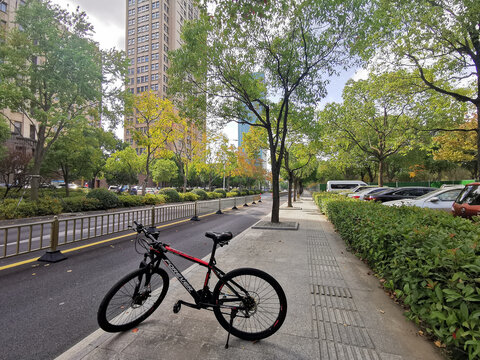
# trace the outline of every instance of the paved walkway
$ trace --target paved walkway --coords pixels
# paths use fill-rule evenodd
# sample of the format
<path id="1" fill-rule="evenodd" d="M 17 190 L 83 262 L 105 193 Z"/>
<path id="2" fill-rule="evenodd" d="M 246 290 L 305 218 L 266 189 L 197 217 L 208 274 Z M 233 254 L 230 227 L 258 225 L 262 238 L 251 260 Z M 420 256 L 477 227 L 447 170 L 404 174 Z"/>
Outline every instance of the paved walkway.
<path id="1" fill-rule="evenodd" d="M 117 334 L 110 334 L 98 330 L 63 354 L 57 359 L 176 359 L 312 359 L 333 360 L 337 359 L 370 360 L 425 360 L 444 359 L 436 347 L 418 335 L 418 329 L 404 317 L 402 309 L 391 300 L 380 287 L 378 280 L 370 274 L 369 269 L 346 249 L 344 244 L 325 217 L 319 213 L 311 198 L 304 198 L 296 203 L 293 210 L 281 209 L 280 218 L 282 222 L 296 221 L 300 224 L 298 230 L 281 230 L 249 229 L 232 240 L 228 246 L 219 249 L 217 253 L 218 266 L 224 271 L 240 267 L 256 267 L 269 273 L 280 282 L 288 298 L 288 315 L 282 327 L 275 335 L 256 343 L 241 340 L 231 336 L 229 349 L 224 349 L 227 333 L 217 322 L 212 312 L 183 307 L 178 315 L 172 312 L 173 304 L 179 299 L 190 301 L 189 296 L 176 280 L 171 281 L 169 291 L 163 303 L 155 313 L 135 330 Z M 193 285 L 201 288 L 205 269 L 193 266 L 184 274 Z"/>

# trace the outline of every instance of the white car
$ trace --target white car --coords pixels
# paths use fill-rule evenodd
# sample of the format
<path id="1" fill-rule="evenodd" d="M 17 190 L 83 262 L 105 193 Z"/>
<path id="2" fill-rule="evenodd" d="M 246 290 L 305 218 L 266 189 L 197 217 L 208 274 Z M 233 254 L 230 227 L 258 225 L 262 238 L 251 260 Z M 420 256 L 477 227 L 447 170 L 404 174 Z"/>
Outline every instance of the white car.
<path id="1" fill-rule="evenodd" d="M 416 206 L 418 207 L 436 209 L 451 212 L 451 207 L 458 195 L 464 187 L 464 185 L 457 185 L 439 189 L 418 197 L 414 199 L 407 199 L 384 202 L 383 205 L 392 206 Z"/>
<path id="2" fill-rule="evenodd" d="M 347 190 L 351 190 L 356 187 L 360 185 L 367 186 L 366 182 L 355 180 L 329 180 L 331 181 L 327 181 L 326 190 L 328 192 L 338 192 Z"/>

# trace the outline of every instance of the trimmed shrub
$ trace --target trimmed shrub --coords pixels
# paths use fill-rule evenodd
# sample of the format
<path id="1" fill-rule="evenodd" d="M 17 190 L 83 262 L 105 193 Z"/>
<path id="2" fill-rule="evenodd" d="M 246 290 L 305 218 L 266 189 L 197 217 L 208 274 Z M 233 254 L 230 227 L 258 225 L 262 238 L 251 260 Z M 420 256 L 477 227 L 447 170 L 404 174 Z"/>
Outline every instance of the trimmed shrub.
<path id="1" fill-rule="evenodd" d="M 59 200 L 50 198 L 51 197 L 41 198 L 38 202 L 33 202 L 29 200 L 22 200 L 18 205 L 18 199 L 6 199 L 0 206 L 0 218 L 6 219 L 23 218 L 48 215 L 58 214 L 62 212 L 62 207 Z"/>
<path id="2" fill-rule="evenodd" d="M 207 192 L 208 199 L 215 199 L 222 198 L 222 194 L 221 193 L 211 192 Z"/>
<path id="3" fill-rule="evenodd" d="M 172 188 L 162 188 L 164 189 L 160 190 L 160 194 L 162 194 L 166 196 L 166 202 L 171 203 L 176 202 L 180 202 L 181 200 L 179 193 L 174 189 Z"/>
<path id="4" fill-rule="evenodd" d="M 101 202 L 97 199 L 93 198 L 77 197 L 72 198 L 68 197 L 70 198 L 65 198 L 61 200 L 61 204 L 63 208 L 62 212 L 73 212 L 90 211 L 97 210 L 102 208 Z"/>
<path id="5" fill-rule="evenodd" d="M 221 194 L 222 196 L 220 197 L 225 198 L 227 196 L 227 192 L 223 189 L 215 189 L 214 192 L 217 193 Z"/>
<path id="6" fill-rule="evenodd" d="M 141 198 L 144 205 L 151 205 L 164 204 L 167 202 L 166 195 L 160 194 L 156 195 L 152 194 L 147 194 Z"/>
<path id="7" fill-rule="evenodd" d="M 135 207 L 142 206 L 144 203 L 141 196 L 133 195 L 118 195 L 118 198 L 120 203 L 122 207 Z"/>
<path id="8" fill-rule="evenodd" d="M 227 192 L 226 195 L 228 197 L 236 197 L 240 195 L 236 192 Z"/>
<path id="9" fill-rule="evenodd" d="M 480 351 L 480 292 L 480 228 L 476 223 L 435 210 L 412 207 L 388 207 L 378 203 L 351 201 L 344 199 L 327 200 L 328 197 L 315 195 L 316 202 L 320 199 L 321 204 L 340 235 L 359 257 L 366 261 L 382 280 L 384 288 L 405 304 L 408 310 L 406 314 L 408 318 L 423 326 L 429 335 L 438 339 L 453 351 L 466 351 L 470 359 L 477 358 Z"/>
<path id="10" fill-rule="evenodd" d="M 205 190 L 201 189 L 192 189 L 194 190 L 190 191 L 200 197 L 198 198 L 201 200 L 207 200 L 209 198 L 207 192 Z"/>
<path id="11" fill-rule="evenodd" d="M 89 198 L 94 198 L 99 200 L 101 204 L 103 209 L 109 209 L 113 208 L 118 207 L 120 203 L 118 198 L 116 194 L 103 188 L 99 188 L 101 189 L 93 189 L 87 194 L 86 198 L 91 199 Z"/>
<path id="12" fill-rule="evenodd" d="M 199 200 L 199 196 L 191 192 L 188 192 L 184 193 L 179 193 L 180 197 L 182 201 L 195 201 Z"/>
<path id="13" fill-rule="evenodd" d="M 63 209 L 61 204 L 59 200 L 48 197 L 44 197 L 39 199 L 39 201 L 35 204 L 37 208 L 36 210 L 36 214 L 34 215 L 41 216 L 54 214 L 58 214 L 61 213 Z"/>

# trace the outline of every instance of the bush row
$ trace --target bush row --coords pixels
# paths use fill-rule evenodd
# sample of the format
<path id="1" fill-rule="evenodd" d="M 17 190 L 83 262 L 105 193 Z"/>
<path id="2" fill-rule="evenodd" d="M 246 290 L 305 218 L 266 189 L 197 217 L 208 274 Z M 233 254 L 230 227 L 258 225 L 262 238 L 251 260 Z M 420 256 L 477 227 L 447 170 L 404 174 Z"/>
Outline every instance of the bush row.
<path id="1" fill-rule="evenodd" d="M 435 210 L 410 207 L 388 207 L 378 203 L 362 202 L 321 194 L 315 194 L 314 199 L 322 211 L 326 214 L 341 236 L 359 257 L 367 261 L 369 265 L 384 281 L 383 286 L 407 306 L 407 316 L 425 329 L 430 336 L 439 340 L 461 358 L 479 359 L 480 352 L 480 226 L 476 223 Z"/>
<path id="2" fill-rule="evenodd" d="M 243 196 L 251 194 L 259 194 L 261 191 L 253 191 L 231 192 L 227 194 L 224 190 L 217 189 L 213 192 L 208 192 L 198 189 L 185 193 L 178 193 L 174 188 L 164 188 L 157 195 L 147 194 L 144 196 L 117 194 L 106 189 L 94 189 L 90 191 L 83 197 L 78 196 L 66 198 L 62 198 L 42 197 L 39 202 L 33 202 L 27 199 L 5 199 L 0 205 L 0 219 L 9 219 L 58 214 L 64 212 L 76 212 L 100 210 L 125 207 L 135 207 L 149 205 L 156 205 L 168 203 L 214 199 L 230 196 Z"/>

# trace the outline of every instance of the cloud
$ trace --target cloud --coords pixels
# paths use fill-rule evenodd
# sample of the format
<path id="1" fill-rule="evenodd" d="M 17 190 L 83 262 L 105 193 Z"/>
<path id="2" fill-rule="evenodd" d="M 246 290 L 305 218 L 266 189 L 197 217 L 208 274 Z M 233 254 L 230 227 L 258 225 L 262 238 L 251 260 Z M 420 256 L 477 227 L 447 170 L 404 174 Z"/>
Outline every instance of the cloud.
<path id="1" fill-rule="evenodd" d="M 77 6 L 88 15 L 88 20 L 94 27 L 95 34 L 93 35 L 94 40 L 100 43 L 101 48 L 110 48 L 125 49 L 125 15 L 126 17 L 125 5 L 124 1 L 114 0 L 52 0 L 52 2 L 70 11 L 74 11 Z"/>
<path id="2" fill-rule="evenodd" d="M 369 72 L 367 69 L 360 68 L 362 69 L 358 69 L 352 77 L 353 80 L 356 81 L 361 80 L 365 80 L 368 78 Z"/>

